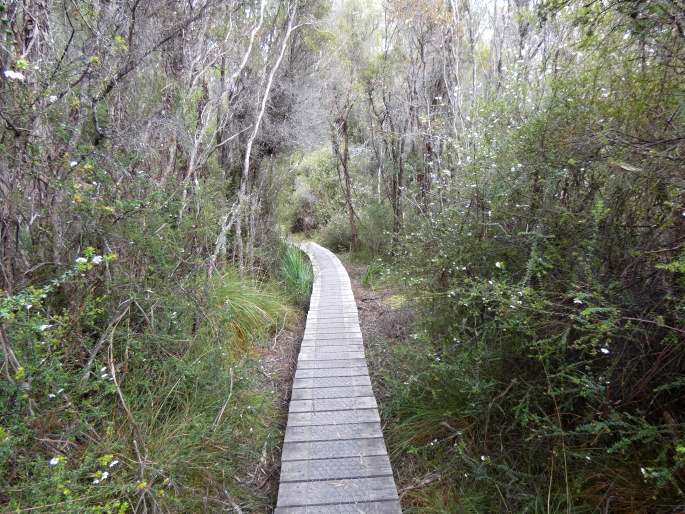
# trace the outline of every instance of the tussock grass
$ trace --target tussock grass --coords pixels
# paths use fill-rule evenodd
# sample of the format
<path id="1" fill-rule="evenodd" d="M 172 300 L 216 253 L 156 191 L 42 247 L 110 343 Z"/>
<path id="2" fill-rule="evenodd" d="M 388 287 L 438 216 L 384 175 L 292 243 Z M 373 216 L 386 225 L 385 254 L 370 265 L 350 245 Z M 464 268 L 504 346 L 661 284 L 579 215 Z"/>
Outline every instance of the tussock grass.
<path id="1" fill-rule="evenodd" d="M 281 274 L 285 283 L 287 290 L 299 305 L 304 306 L 308 305 L 310 295 L 314 277 L 312 267 L 307 256 L 300 250 L 293 246 L 289 245 L 283 254 L 281 268 Z"/>
<path id="2" fill-rule="evenodd" d="M 272 282 L 258 282 L 232 271 L 209 278 L 202 272 L 175 283 L 166 281 L 138 297 L 113 331 L 109 342 L 96 360 L 95 375 L 82 384 L 78 356 L 61 350 L 72 337 L 69 330 L 80 321 L 69 316 L 51 318 L 53 327 L 37 334 L 38 314 L 22 312 L 5 327 L 33 384 L 32 403 L 36 416 L 25 416 L 26 394 L 22 401 L 21 382 L 3 382 L 0 391 L 0 459 L 0 502 L 10 511 L 45 505 L 44 512 L 187 512 L 220 511 L 237 507 L 250 512 L 266 511 L 273 500 L 266 484 L 280 438 L 280 428 L 274 423 L 281 407 L 261 367 L 260 343 L 285 322 L 290 312 L 289 302 Z M 86 296 L 79 320 L 89 320 L 97 301 Z M 37 336 L 47 340 L 43 346 L 36 343 Z M 38 345 L 48 355 L 31 350 Z M 52 457 L 60 459 L 52 466 L 49 461 Z M 55 396 L 47 396 L 60 389 L 64 390 Z"/>

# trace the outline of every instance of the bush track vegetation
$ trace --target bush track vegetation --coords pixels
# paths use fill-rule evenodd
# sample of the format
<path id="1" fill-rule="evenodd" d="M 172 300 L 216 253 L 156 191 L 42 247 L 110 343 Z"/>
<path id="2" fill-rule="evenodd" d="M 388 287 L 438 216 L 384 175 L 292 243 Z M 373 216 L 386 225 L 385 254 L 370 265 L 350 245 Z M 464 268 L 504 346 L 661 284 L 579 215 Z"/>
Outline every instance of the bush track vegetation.
<path id="1" fill-rule="evenodd" d="M 284 409 L 281 387 L 268 367 L 275 346 L 295 323 L 310 288 L 306 264 L 299 261 L 293 275 L 282 274 L 294 261 L 274 222 L 276 192 L 282 179 L 277 164 L 297 140 L 296 99 L 289 85 L 305 78 L 319 37 L 310 24 L 327 12 L 324 2 L 159 1 L 109 2 L 82 0 L 12 1 L 0 3 L 0 417 L 0 510 L 4 512 L 268 512 L 273 505 Z M 266 87 L 263 77 L 273 77 L 273 85 Z"/>
<path id="2" fill-rule="evenodd" d="M 362 281 L 368 286 L 393 284 L 393 302 L 417 314 L 383 354 L 383 417 L 407 512 L 552 512 L 681 513 L 685 502 L 685 327 L 685 186 L 683 182 L 685 41 L 683 2 L 668 0 L 388 0 L 382 2 L 303 0 L 129 2 L 13 0 L 0 5 L 0 374 L 0 505 L 7 511 L 126 512 L 268 511 L 273 500 L 272 465 L 278 458 L 280 404 L 264 372 L 266 340 L 306 303 L 312 272 L 300 252 L 281 243 L 284 232 L 299 231 L 370 265 Z"/>
<path id="3" fill-rule="evenodd" d="M 682 8 L 666 2 L 553 2 L 517 3 L 514 22 L 496 9 L 503 5 L 451 2 L 444 10 L 430 11 L 428 2 L 390 3 L 382 7 L 381 51 L 360 43 L 377 35 L 349 8 L 342 23 L 344 56 L 338 65 L 348 73 L 356 101 L 349 117 L 355 209 L 359 231 L 354 260 L 370 263 L 362 282 L 368 288 L 382 278 L 412 303 L 419 320 L 411 326 L 412 337 L 388 342 L 391 357 L 384 356 L 382 408 L 386 433 L 408 512 L 612 512 L 677 513 L 685 506 L 684 276 L 685 201 L 683 180 L 683 65 Z M 319 194 L 321 171 L 335 166 L 325 162 L 315 171 L 302 167 L 299 182 L 309 181 L 310 197 L 336 205 L 341 217 L 314 217 L 315 237 L 342 251 L 355 247 L 345 213 L 344 187 L 334 196 Z M 490 40 L 469 36 L 487 26 Z M 315 203 L 310 212 L 330 210 Z M 450 84 L 450 70 L 462 81 Z"/>

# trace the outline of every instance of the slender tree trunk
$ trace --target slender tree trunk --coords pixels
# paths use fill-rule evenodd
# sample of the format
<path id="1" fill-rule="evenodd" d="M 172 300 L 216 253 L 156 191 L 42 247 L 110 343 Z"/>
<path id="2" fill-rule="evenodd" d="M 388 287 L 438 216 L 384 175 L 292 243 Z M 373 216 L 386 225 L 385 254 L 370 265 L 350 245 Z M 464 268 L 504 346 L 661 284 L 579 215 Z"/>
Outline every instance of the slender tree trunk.
<path id="1" fill-rule="evenodd" d="M 238 210 L 235 228 L 237 251 L 237 257 L 241 270 L 245 269 L 243 242 L 243 235 L 242 220 L 245 215 L 249 214 L 248 209 L 250 204 L 249 197 L 250 187 L 249 189 L 251 159 L 253 146 L 261 126 L 275 75 L 279 68 L 282 61 L 291 35 L 294 28 L 294 22 L 297 11 L 297 5 L 295 5 L 289 15 L 287 29 L 282 41 L 280 51 L 278 57 L 269 74 L 265 90 L 262 96 L 261 105 L 256 117 L 253 129 L 246 146 L 238 198 Z"/>

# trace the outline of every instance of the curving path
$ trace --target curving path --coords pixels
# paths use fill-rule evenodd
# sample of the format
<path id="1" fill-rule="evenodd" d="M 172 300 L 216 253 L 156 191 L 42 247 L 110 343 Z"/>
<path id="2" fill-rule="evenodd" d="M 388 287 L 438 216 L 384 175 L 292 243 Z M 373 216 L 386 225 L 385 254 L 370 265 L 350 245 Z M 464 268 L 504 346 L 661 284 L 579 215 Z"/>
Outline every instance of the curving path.
<path id="1" fill-rule="evenodd" d="M 348 275 L 337 257 L 330 251 L 314 243 L 305 243 L 299 246 L 310 256 L 315 276 L 307 322 L 297 364 L 282 455 L 281 473 L 276 514 L 321 513 L 353 513 L 394 514 L 401 513 L 397 492 L 381 429 L 376 400 L 371 386 L 357 314 L 357 310 Z"/>

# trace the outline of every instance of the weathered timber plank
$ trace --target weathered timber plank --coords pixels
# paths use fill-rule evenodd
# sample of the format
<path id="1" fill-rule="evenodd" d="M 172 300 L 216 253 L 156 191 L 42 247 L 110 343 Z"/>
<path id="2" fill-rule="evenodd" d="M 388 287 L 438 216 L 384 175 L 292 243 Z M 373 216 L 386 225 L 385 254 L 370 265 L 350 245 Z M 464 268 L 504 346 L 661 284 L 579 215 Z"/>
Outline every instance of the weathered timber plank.
<path id="1" fill-rule="evenodd" d="M 304 346 L 318 343 L 333 344 L 363 344 L 363 340 L 361 335 L 347 334 L 342 335 L 320 336 L 311 336 L 303 337 L 302 344 Z"/>
<path id="2" fill-rule="evenodd" d="M 334 459 L 327 459 L 300 461 L 283 461 L 281 469 L 281 483 L 297 481 L 307 481 L 331 479 L 356 478 L 391 475 L 392 471 L 387 454 L 377 456 L 357 457 Z"/>
<path id="3" fill-rule="evenodd" d="M 397 495 L 394 481 L 391 477 L 382 477 L 331 480 L 316 482 L 297 482 L 284 484 L 282 492 L 279 496 L 278 505 L 283 506 L 325 505 L 339 503 L 371 502 L 385 500 L 395 500 Z"/>
<path id="4" fill-rule="evenodd" d="M 291 400 L 290 405 L 290 412 L 306 412 L 329 411 L 373 408 L 377 408 L 376 399 L 372 396 L 368 397 L 343 398 L 323 399 Z"/>
<path id="5" fill-rule="evenodd" d="M 335 368 L 324 368 L 296 369 L 295 378 L 309 378 L 328 377 L 353 376 L 368 375 L 368 368 L 365 366 L 356 366 L 358 367 Z"/>
<path id="6" fill-rule="evenodd" d="M 355 359 L 346 359 L 318 360 L 314 361 L 302 360 L 298 361 L 298 369 L 321 369 L 325 368 L 366 367 L 366 360 L 363 358 L 357 358 Z"/>
<path id="7" fill-rule="evenodd" d="M 359 344 L 353 342 L 349 344 L 336 344 L 330 345 L 325 342 L 317 343 L 301 347 L 301 352 L 310 352 L 315 351 L 318 353 L 330 353 L 352 351 L 361 352 L 365 351 L 363 345 Z"/>
<path id="8" fill-rule="evenodd" d="M 358 457 L 380 455 L 387 455 L 384 439 L 381 437 L 379 438 L 324 441 L 304 442 L 292 442 L 284 443 L 281 458 L 281 462 L 296 460 L 303 460 L 333 458 L 348 457 Z"/>
<path id="9" fill-rule="evenodd" d="M 348 386 L 346 387 L 312 388 L 293 389 L 292 392 L 291 400 L 319 399 L 338 398 L 368 397 L 373 396 L 373 392 L 370 386 Z"/>
<path id="10" fill-rule="evenodd" d="M 335 387 L 358 386 L 371 386 L 369 375 L 358 375 L 360 376 L 340 377 L 326 377 L 304 378 L 295 378 L 293 385 L 293 389 L 306 388 L 320 388 Z"/>
<path id="11" fill-rule="evenodd" d="M 380 422 L 380 418 L 377 409 L 351 409 L 353 410 L 339 411 L 309 412 L 290 412 L 288 418 L 288 426 L 330 425 L 351 423 Z"/>
<path id="12" fill-rule="evenodd" d="M 354 351 L 332 352 L 322 352 L 315 349 L 308 349 L 302 349 L 299 356 L 299 361 L 314 360 L 336 360 L 359 359 L 365 359 L 364 351 Z"/>
<path id="13" fill-rule="evenodd" d="M 298 360 L 282 454 L 281 479 L 276 512 L 282 514 L 319 513 L 323 514 L 352 513 L 402 514 L 383 437 L 376 403 L 368 373 L 357 308 L 349 278 L 343 266 L 333 253 L 313 243 L 303 247 L 310 257 L 315 277 L 306 327 Z"/>
<path id="14" fill-rule="evenodd" d="M 374 438 L 383 437 L 380 425 L 377 421 L 370 423 L 358 423 L 312 426 L 288 426 L 286 431 L 284 440 L 286 443 L 291 442 L 322 441 L 344 439 L 365 438 Z"/>
<path id="15" fill-rule="evenodd" d="M 277 507 L 274 514 L 401 514 L 399 501 L 395 500 L 389 501 L 367 502 L 312 506 L 288 507 Z"/>
<path id="16" fill-rule="evenodd" d="M 338 346 L 353 347 L 355 346 L 364 348 L 361 340 L 329 340 L 331 339 L 323 340 L 310 339 L 308 340 L 303 340 L 301 346 L 301 350 L 308 349 L 312 347 L 321 347 Z"/>

